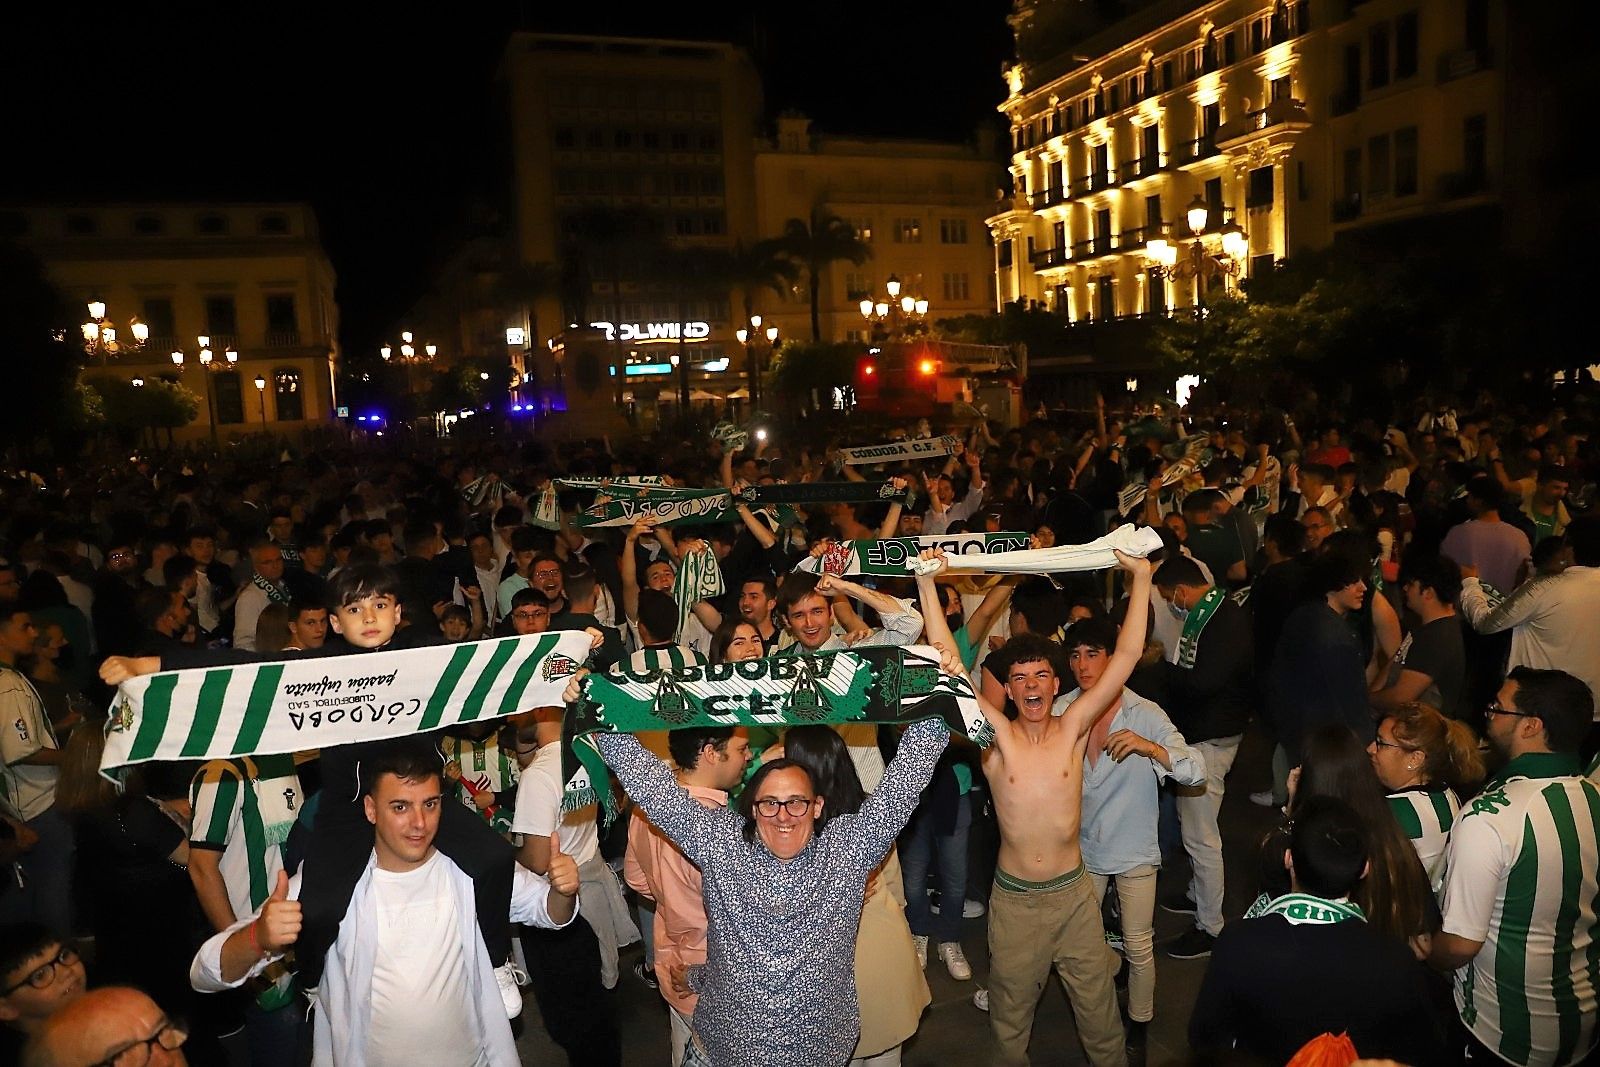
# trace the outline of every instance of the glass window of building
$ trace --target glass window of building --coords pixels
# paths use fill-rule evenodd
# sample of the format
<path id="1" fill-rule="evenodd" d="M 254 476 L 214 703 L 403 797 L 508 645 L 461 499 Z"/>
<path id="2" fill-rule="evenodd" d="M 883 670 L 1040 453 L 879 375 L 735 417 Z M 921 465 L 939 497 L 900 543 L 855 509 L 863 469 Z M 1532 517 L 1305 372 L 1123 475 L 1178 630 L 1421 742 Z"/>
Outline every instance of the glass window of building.
<path id="1" fill-rule="evenodd" d="M 300 372 L 292 368 L 280 368 L 274 372 L 274 383 L 277 418 L 281 421 L 298 421 L 304 418 L 303 397 Z"/>

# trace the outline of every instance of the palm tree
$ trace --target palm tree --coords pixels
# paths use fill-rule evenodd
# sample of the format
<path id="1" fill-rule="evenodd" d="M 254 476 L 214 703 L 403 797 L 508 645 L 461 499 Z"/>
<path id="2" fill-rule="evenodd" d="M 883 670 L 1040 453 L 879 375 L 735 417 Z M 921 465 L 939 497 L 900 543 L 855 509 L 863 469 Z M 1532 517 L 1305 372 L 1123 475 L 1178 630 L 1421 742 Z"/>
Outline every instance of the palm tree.
<path id="1" fill-rule="evenodd" d="M 812 213 L 809 221 L 797 218 L 788 220 L 781 243 L 784 252 L 806 275 L 809 292 L 811 321 L 814 341 L 822 341 L 820 325 L 820 275 L 833 262 L 846 261 L 860 267 L 871 255 L 871 249 L 848 221 L 817 208 Z"/>
<path id="2" fill-rule="evenodd" d="M 633 277 L 635 264 L 650 258 L 651 251 L 661 245 L 660 221 L 641 211 L 592 204 L 563 219 L 562 271 L 572 321 L 589 322 L 588 307 L 595 281 L 605 280 L 611 286 L 614 315 L 620 315 L 622 278 Z M 619 331 L 613 331 L 612 368 L 614 398 L 619 411 L 622 407 L 626 368 L 626 359 Z"/>
<path id="3" fill-rule="evenodd" d="M 743 299 L 744 322 L 748 324 L 755 311 L 755 295 L 760 290 L 769 289 L 781 297 L 789 292 L 800 272 L 799 265 L 787 255 L 785 241 L 781 238 L 767 238 L 748 245 L 741 241 L 734 244 L 728 254 L 728 273 L 733 285 L 740 289 Z M 759 373 L 755 357 L 755 345 L 746 345 L 746 359 L 751 411 L 758 405 Z"/>
<path id="4" fill-rule="evenodd" d="M 687 420 L 690 409 L 690 366 L 686 350 L 687 334 L 686 325 L 690 317 L 690 306 L 694 301 L 716 299 L 725 296 L 732 282 L 732 259 L 728 249 L 697 245 L 669 245 L 652 258 L 655 277 L 671 287 L 678 309 L 678 365 L 676 374 L 680 418 Z"/>

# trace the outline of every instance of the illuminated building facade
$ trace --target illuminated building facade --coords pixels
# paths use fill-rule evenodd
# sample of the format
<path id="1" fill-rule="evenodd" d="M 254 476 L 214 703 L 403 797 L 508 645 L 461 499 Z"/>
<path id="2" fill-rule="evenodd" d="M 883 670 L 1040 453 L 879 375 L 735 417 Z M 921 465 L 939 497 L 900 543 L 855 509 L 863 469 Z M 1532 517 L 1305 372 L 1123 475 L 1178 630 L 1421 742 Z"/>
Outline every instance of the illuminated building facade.
<path id="1" fill-rule="evenodd" d="M 1010 66 L 1002 112 L 1011 120 L 1011 199 L 987 220 L 994 238 L 998 305 L 1023 299 L 1061 312 L 1077 323 L 1159 314 L 1200 303 L 1299 249 L 1322 248 L 1354 231 L 1497 205 L 1505 190 L 1505 75 L 1493 45 L 1505 30 L 1501 0 L 1218 0 L 1152 3 L 1056 55 Z M 1018 0 L 1012 19 L 1021 55 L 1039 55 L 1029 39 L 1062 0 Z M 1201 232 L 1190 230 L 1193 207 L 1205 207 Z"/>
<path id="2" fill-rule="evenodd" d="M 84 374 L 113 374 L 130 380 L 156 377 L 180 381 L 201 399 L 198 418 L 175 434 L 179 440 L 265 432 L 293 435 L 332 423 L 336 416 L 335 385 L 340 357 L 334 270 L 321 244 L 314 212 L 304 203 L 126 203 L 23 206 L 0 210 L 0 231 L 39 257 L 50 279 L 82 316 L 90 301 L 103 302 L 105 324 L 117 333 L 117 353 L 90 354 Z M 210 370 L 202 365 L 200 337 L 208 338 Z M 135 344 L 134 320 L 146 339 Z"/>
<path id="3" fill-rule="evenodd" d="M 626 402 L 673 401 L 676 397 L 667 349 L 689 364 L 692 400 L 722 399 L 739 392 L 739 346 L 733 286 L 713 284 L 650 259 L 645 229 L 664 236 L 674 249 L 726 249 L 755 237 L 753 154 L 761 120 L 761 84 L 749 56 L 731 44 L 518 33 L 508 43 L 502 67 L 510 98 L 515 246 L 523 264 L 549 264 L 565 281 L 531 302 L 525 329 L 534 387 L 546 390 L 557 374 L 545 342 L 573 327 L 611 323 L 616 362 L 652 371 L 627 374 Z M 672 324 L 699 324 L 680 339 Z"/>
<path id="4" fill-rule="evenodd" d="M 820 275 L 820 322 L 823 340 L 865 339 L 869 328 L 859 309 L 862 298 L 881 297 L 891 274 L 901 282 L 904 292 L 929 300 L 931 319 L 985 313 L 994 306 L 992 257 L 985 220 L 993 212 L 1004 179 L 990 131 L 982 130 L 973 144 L 852 137 L 815 133 L 806 117 L 791 113 L 778 117 L 776 140 L 762 144 L 755 157 L 759 233 L 778 235 L 790 219 L 810 220 L 813 211 L 850 221 L 872 254 L 860 267 L 844 260 L 831 265 Z M 763 309 L 785 338 L 811 339 L 809 299 L 803 278 L 784 303 Z"/>

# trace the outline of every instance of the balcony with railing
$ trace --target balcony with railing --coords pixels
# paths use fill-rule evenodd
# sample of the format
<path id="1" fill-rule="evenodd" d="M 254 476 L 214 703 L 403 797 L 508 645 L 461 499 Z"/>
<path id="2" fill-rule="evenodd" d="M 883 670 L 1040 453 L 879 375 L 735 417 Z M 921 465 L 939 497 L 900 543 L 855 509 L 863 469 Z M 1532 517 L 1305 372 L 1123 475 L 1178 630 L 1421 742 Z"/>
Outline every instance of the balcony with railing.
<path id="1" fill-rule="evenodd" d="M 1202 161 L 1218 154 L 1215 135 L 1213 134 L 1181 142 L 1177 146 L 1173 154 L 1173 161 L 1176 166 L 1182 167 Z"/>
<path id="2" fill-rule="evenodd" d="M 1440 175 L 1437 181 L 1437 194 L 1440 200 L 1454 200 L 1489 192 L 1489 184 L 1487 172 L 1481 168 L 1469 168 Z"/>
<path id="3" fill-rule="evenodd" d="M 1442 84 L 1485 70 L 1491 69 L 1493 65 L 1493 52 L 1486 47 L 1467 47 L 1446 52 L 1439 57 L 1437 71 L 1437 83 Z"/>
<path id="4" fill-rule="evenodd" d="M 1044 270 L 1067 265 L 1072 257 L 1070 247 L 1064 245 L 1055 248 L 1037 249 L 1030 254 L 1030 264 L 1037 270 Z"/>
<path id="5" fill-rule="evenodd" d="M 1063 187 L 1055 187 L 1041 190 L 1032 194 L 1029 200 L 1030 206 L 1035 210 L 1067 203 L 1069 197 L 1068 190 Z"/>
<path id="6" fill-rule="evenodd" d="M 1099 234 L 1087 240 L 1072 244 L 1072 258 L 1076 260 L 1092 259 L 1114 254 L 1118 250 L 1117 243 L 1117 235 L 1109 234 Z"/>
<path id="7" fill-rule="evenodd" d="M 1330 206 L 1330 220 L 1335 223 L 1349 222 L 1359 218 L 1362 212 L 1362 197 L 1358 192 L 1334 198 Z"/>
<path id="8" fill-rule="evenodd" d="M 1343 90 L 1332 95 L 1329 102 L 1329 112 L 1331 116 L 1337 117 L 1353 113 L 1359 106 L 1361 101 L 1359 88 L 1353 87 L 1348 87 Z"/>
<path id="9" fill-rule="evenodd" d="M 265 343 L 267 348 L 286 348 L 297 347 L 301 345 L 301 336 L 298 329 L 269 329 L 265 336 Z"/>
<path id="10" fill-rule="evenodd" d="M 1292 98 L 1286 98 L 1270 103 L 1265 107 L 1247 113 L 1239 118 L 1221 125 L 1212 137 L 1219 146 L 1230 147 L 1285 133 L 1296 133 L 1310 128 L 1311 122 L 1303 103 Z"/>
<path id="11" fill-rule="evenodd" d="M 1167 168 L 1166 153 L 1158 153 L 1122 163 L 1118 169 L 1118 179 L 1124 185 L 1140 179 L 1155 176 Z"/>

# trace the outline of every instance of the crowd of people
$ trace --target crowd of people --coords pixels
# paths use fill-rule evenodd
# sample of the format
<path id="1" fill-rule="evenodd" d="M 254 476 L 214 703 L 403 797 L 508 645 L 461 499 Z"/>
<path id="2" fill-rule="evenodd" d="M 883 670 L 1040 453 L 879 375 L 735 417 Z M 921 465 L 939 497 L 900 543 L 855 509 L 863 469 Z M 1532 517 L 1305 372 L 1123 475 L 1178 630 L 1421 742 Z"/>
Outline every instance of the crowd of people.
<path id="1" fill-rule="evenodd" d="M 1600 453 L 1585 403 L 1534 412 L 1481 397 L 1472 411 L 1424 400 L 1387 420 L 1333 410 L 1082 412 L 1006 430 L 984 421 L 886 431 L 888 461 L 852 454 L 873 432 L 824 443 L 722 429 L 705 439 L 622 444 L 495 441 L 419 454 L 385 451 L 182 453 L 6 474 L 0 498 L 0 1060 L 66 1067 L 178 1063 L 347 1064 L 519 1062 L 512 1024 L 541 1026 L 575 1065 L 622 1063 L 617 985 L 642 981 L 658 993 L 673 1066 L 899 1064 L 928 1007 L 930 959 L 960 983 L 975 979 L 963 933 L 984 918 L 987 980 L 970 998 L 987 1016 L 993 1044 L 960 1060 L 1023 1065 L 1049 974 L 1062 979 L 1084 1058 L 1097 1065 L 1146 1061 L 1159 957 L 1208 960 L 1186 1028 L 1195 1061 L 1282 1063 L 1316 1042 L 1342 1042 L 1368 1060 L 1567 1067 L 1595 1054 L 1600 1007 L 1600 511 L 1594 508 Z M 908 726 L 731 725 L 595 737 L 631 810 L 573 805 L 561 754 L 571 710 L 554 702 L 427 733 L 303 751 L 139 763 L 114 780 L 100 772 L 115 686 L 145 675 L 333 655 L 360 655 L 560 631 L 587 633 L 587 671 L 656 684 L 683 668 L 883 646 L 927 646 L 948 675 L 966 675 L 994 740 L 981 748 L 934 717 Z M 1283 817 L 1247 863 L 1257 899 L 1243 915 L 1227 913 L 1220 813 L 1229 790 Z M 727 491 L 710 513 L 687 519 L 662 505 L 684 490 Z M 1230 773 L 1250 732 L 1265 738 L 1271 768 Z M 1193 920 L 1158 947 L 1157 907 Z M 986 568 L 981 534 L 1003 534 L 1011 551 Z"/>

